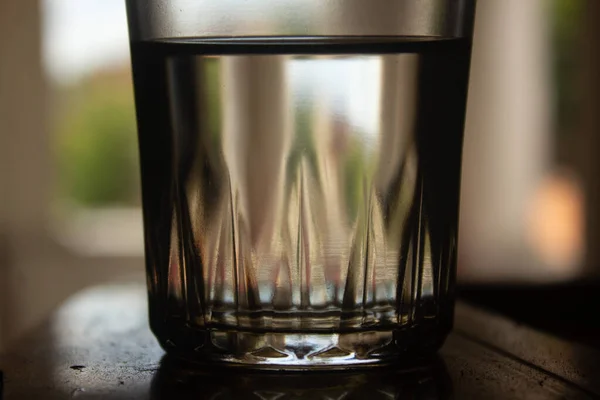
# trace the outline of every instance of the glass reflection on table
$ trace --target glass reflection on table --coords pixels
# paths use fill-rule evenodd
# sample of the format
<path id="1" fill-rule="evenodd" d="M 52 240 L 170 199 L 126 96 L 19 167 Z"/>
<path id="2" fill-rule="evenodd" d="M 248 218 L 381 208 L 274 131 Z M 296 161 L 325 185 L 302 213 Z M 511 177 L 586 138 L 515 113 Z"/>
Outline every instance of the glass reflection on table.
<path id="1" fill-rule="evenodd" d="M 441 358 L 426 360 L 406 366 L 383 367 L 353 371 L 323 372 L 316 371 L 312 372 L 252 371 L 242 369 L 226 369 L 209 366 L 200 367 L 184 363 L 165 355 L 152 382 L 151 399 L 204 399 L 217 400 L 221 399 L 286 400 L 337 400 L 366 399 L 370 400 L 387 399 L 451 399 L 452 385 L 444 363 Z"/>

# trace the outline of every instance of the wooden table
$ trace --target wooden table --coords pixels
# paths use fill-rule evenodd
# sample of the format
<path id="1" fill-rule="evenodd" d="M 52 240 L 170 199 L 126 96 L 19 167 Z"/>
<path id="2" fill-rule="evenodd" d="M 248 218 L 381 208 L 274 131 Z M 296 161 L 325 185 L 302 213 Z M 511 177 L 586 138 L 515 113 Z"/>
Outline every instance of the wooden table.
<path id="1" fill-rule="evenodd" d="M 3 372 L 2 400 L 31 399 L 246 399 L 267 400 L 306 399 L 325 400 L 421 398 L 486 399 L 549 399 L 560 398 L 579 399 L 600 398 L 600 351 L 556 338 L 462 303 L 457 305 L 455 329 L 440 352 L 440 357 L 417 371 L 378 369 L 371 372 L 298 374 L 246 373 L 236 370 L 203 370 L 193 372 L 164 355 L 147 326 L 145 288 L 139 285 L 115 285 L 93 288 L 76 296 L 66 303 L 42 326 L 10 347 L 0 358 L 0 368 Z"/>

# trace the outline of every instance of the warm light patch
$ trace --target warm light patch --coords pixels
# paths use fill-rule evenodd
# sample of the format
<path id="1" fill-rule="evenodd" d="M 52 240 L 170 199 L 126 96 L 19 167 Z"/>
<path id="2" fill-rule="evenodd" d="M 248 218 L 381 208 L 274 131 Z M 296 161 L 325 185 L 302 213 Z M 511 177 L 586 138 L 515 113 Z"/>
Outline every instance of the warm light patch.
<path id="1" fill-rule="evenodd" d="M 533 249 L 538 257 L 549 267 L 558 272 L 572 272 L 579 264 L 582 258 L 584 222 L 583 209 L 583 195 L 576 179 L 566 174 L 553 174 L 545 179 L 535 192 L 529 213 L 528 236 Z"/>

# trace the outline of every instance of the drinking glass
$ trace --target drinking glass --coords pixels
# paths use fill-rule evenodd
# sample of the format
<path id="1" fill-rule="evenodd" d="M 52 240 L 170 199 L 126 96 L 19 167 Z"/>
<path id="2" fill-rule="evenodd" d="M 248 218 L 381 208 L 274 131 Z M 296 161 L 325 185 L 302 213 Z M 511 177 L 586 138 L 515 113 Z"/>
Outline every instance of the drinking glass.
<path id="1" fill-rule="evenodd" d="M 127 0 L 139 140 L 150 325 L 166 352 L 195 362 L 263 368 L 294 369 L 329 369 L 388 364 L 434 353 L 452 327 L 461 153 L 475 0 Z"/>

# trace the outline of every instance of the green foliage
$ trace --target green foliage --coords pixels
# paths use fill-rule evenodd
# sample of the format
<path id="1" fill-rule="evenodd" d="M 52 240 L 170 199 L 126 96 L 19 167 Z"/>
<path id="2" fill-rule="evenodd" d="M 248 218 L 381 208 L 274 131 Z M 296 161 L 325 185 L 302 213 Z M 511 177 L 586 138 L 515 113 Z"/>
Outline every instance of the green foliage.
<path id="1" fill-rule="evenodd" d="M 578 50 L 576 45 L 582 22 L 582 14 L 584 2 L 580 0 L 552 0 L 552 26 L 553 64 L 553 71 L 555 86 L 555 116 L 559 135 L 564 136 L 572 129 L 577 116 L 577 86 L 574 81 L 578 73 Z"/>
<path id="2" fill-rule="evenodd" d="M 217 59 L 213 58 L 208 60 L 204 63 L 205 67 L 205 74 L 206 90 L 208 95 L 209 101 L 207 105 L 208 113 L 207 111 L 208 127 L 212 143 L 215 148 L 218 148 L 221 140 L 221 103 L 220 88 L 221 78 L 219 68 L 219 63 Z"/>
<path id="3" fill-rule="evenodd" d="M 360 209 L 366 201 L 365 196 L 367 189 L 365 186 L 366 172 L 364 150 L 359 143 L 352 143 L 349 148 L 344 168 L 345 172 L 344 195 L 347 207 L 346 211 L 349 222 L 354 222 L 360 213 Z"/>
<path id="4" fill-rule="evenodd" d="M 138 174 L 136 140 L 136 129 L 131 84 L 108 75 L 95 77 L 75 88 L 70 89 L 66 94 L 68 100 L 58 127 L 58 140 L 57 153 L 59 165 L 59 179 L 61 195 L 81 206 L 88 207 L 96 207 L 134 203 L 138 192 Z"/>

